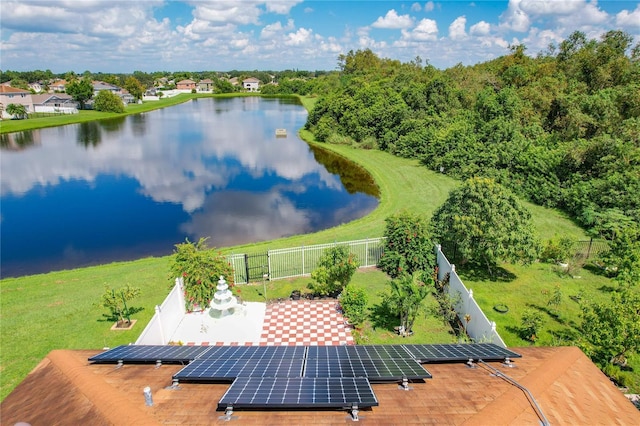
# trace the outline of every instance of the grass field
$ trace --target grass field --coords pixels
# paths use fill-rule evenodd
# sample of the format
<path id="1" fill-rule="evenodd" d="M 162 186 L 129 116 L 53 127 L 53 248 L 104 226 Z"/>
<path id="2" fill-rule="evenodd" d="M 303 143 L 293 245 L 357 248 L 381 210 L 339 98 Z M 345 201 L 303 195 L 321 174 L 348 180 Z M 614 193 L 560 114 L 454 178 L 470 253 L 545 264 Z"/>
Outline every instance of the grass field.
<path id="1" fill-rule="evenodd" d="M 0 374 L 1 380 L 0 399 L 4 398 L 37 364 L 52 349 L 97 349 L 135 341 L 153 314 L 155 305 L 160 304 L 170 289 L 169 257 L 145 259 L 24 277 L 0 280 Z M 419 213 L 429 218 L 458 182 L 444 175 L 427 170 L 414 160 L 401 159 L 379 151 L 355 150 L 345 146 L 328 146 L 327 148 L 361 165 L 369 171 L 379 186 L 381 196 L 379 206 L 366 217 L 317 233 L 234 247 L 218 248 L 225 253 L 249 253 L 271 249 L 375 237 L 383 235 L 385 217 L 404 209 Z M 138 322 L 132 331 L 109 331 L 111 324 L 104 319 L 106 310 L 97 306 L 105 285 L 116 288 L 128 284 L 141 288 L 142 294 L 132 305 L 141 310 L 134 315 Z M 530 205 L 539 236 L 544 239 L 563 234 L 573 239 L 586 239 L 583 231 L 559 212 Z M 426 319 L 420 326 L 425 335 L 433 333 L 435 339 L 451 339 L 447 329 L 436 319 Z M 358 274 L 354 280 L 359 285 L 377 287 L 369 294 L 374 305 L 378 287 L 384 287 L 374 275 Z M 393 338 L 383 330 L 363 330 L 363 339 L 370 344 Z M 270 283 L 269 297 L 276 288 L 291 285 L 285 281 Z M 544 273 L 533 268 L 529 281 L 538 281 L 537 274 Z M 523 278 L 518 277 L 512 283 L 513 288 Z M 301 135 L 307 138 L 311 137 L 302 130 Z"/>

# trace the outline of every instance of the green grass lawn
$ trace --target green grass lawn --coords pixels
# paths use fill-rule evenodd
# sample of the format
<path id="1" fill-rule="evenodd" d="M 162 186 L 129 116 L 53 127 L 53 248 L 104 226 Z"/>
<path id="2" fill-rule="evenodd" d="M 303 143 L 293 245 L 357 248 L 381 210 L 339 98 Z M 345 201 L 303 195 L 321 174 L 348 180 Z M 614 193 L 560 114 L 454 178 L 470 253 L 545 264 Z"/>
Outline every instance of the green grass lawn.
<path id="1" fill-rule="evenodd" d="M 523 339 L 519 333 L 522 315 L 525 309 L 534 309 L 542 314 L 543 321 L 535 346 L 572 345 L 580 338 L 580 301 L 597 302 L 605 301 L 610 297 L 609 293 L 618 287 L 615 281 L 593 272 L 588 268 L 580 269 L 575 278 L 559 271 L 557 266 L 545 263 L 536 263 L 529 266 L 501 264 L 503 275 L 510 277 L 494 280 L 488 279 L 484 273 L 460 267 L 456 269 L 468 289 L 473 289 L 474 297 L 490 321 L 496 321 L 498 332 L 508 346 L 513 347 L 535 345 L 531 341 Z M 630 357 L 629 364 L 633 371 L 627 372 L 630 391 L 636 393 L 640 393 L 640 357 L 636 353 Z M 557 286 L 560 290 L 562 296 L 560 305 L 556 306 L 548 303 Z M 493 308 L 499 304 L 506 305 L 510 310 L 506 313 L 499 313 Z"/>
<path id="2" fill-rule="evenodd" d="M 380 307 L 383 297 L 388 289 L 389 278 L 386 274 L 374 268 L 363 268 L 354 274 L 351 284 L 359 288 L 366 290 L 368 297 L 369 320 L 359 329 L 354 332 L 354 338 L 358 344 L 408 344 L 443 343 L 454 342 L 456 338 L 450 326 L 444 323 L 440 317 L 436 316 L 433 312 L 437 304 L 435 297 L 431 295 L 426 299 L 423 314 L 418 317 L 413 328 L 414 334 L 409 337 L 400 337 L 392 328 L 399 325 L 399 318 L 388 318 L 385 312 L 381 312 Z M 259 282 L 240 286 L 242 300 L 257 302 L 265 302 L 264 289 L 266 285 L 266 294 L 269 299 L 287 299 L 294 290 L 298 290 L 303 294 L 311 294 L 308 285 L 311 281 L 311 277 L 300 277 L 293 279 L 289 279 L 263 283 Z"/>
<path id="3" fill-rule="evenodd" d="M 97 349 L 135 341 L 153 314 L 155 305 L 160 304 L 169 291 L 169 256 L 166 256 L 24 277 L 0 279 L 0 399 L 4 398 L 37 364 L 52 349 Z M 218 248 L 224 253 L 248 253 L 280 248 L 376 237 L 383 235 L 385 218 L 403 209 L 418 213 L 430 218 L 435 209 L 444 202 L 449 191 L 459 183 L 447 176 L 425 169 L 418 161 L 399 158 L 379 151 L 357 150 L 344 146 L 326 146 L 326 148 L 359 164 L 369 171 L 380 188 L 380 201 L 378 207 L 366 217 L 320 232 L 234 247 Z M 134 315 L 138 322 L 132 331 L 109 331 L 111 323 L 104 320 L 105 309 L 96 306 L 106 285 L 116 289 L 127 284 L 141 288 L 143 294 L 131 304 L 141 310 Z M 584 232 L 560 212 L 535 206 L 530 208 L 541 240 L 564 234 L 573 239 L 586 239 Z M 414 341 L 435 342 L 449 342 L 453 338 L 439 320 L 427 316 L 416 325 Z M 380 330 L 362 329 L 362 341 L 368 343 L 395 342 L 403 339 Z M 359 273 L 353 281 L 358 285 L 369 286 L 371 302 L 375 305 L 378 290 L 384 287 L 383 279 L 372 275 L 362 278 Z M 510 288 L 516 298 L 521 296 L 515 289 L 520 280 L 543 281 L 548 272 L 534 270 L 527 274 L 517 271 Z M 289 295 L 293 286 L 300 286 L 284 280 L 268 284 L 267 295 L 271 298 L 278 294 Z M 256 291 L 255 297 L 265 297 L 257 294 L 260 283 L 252 290 L 247 286 L 247 300 L 252 291 Z M 302 137 L 310 138 L 309 134 L 301 130 Z M 472 283 L 472 287 L 479 287 L 478 283 Z"/>

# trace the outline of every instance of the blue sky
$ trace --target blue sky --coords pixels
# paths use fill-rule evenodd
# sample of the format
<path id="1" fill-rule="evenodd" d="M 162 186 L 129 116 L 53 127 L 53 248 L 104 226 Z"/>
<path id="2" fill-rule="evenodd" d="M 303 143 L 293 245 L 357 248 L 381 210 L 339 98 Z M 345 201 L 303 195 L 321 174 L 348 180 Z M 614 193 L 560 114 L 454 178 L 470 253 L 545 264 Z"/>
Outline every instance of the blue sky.
<path id="1" fill-rule="evenodd" d="M 171 1 L 167 0 L 0 0 L 0 70 L 20 70 L 49 69 L 57 73 L 76 71 L 129 73 L 134 71 L 271 70 L 297 69 L 308 70 L 332 70 L 336 68 L 338 55 L 369 48 L 381 57 L 409 61 L 419 56 L 441 70 L 461 63 L 466 66 L 507 54 L 509 45 L 525 43 L 528 54 L 535 55 L 553 43 L 557 45 L 572 32 L 580 29 L 593 39 L 612 29 L 622 29 L 634 37 L 634 44 L 640 42 L 640 1 L 570 0 L 448 1 L 392 1 L 214 0 Z"/>

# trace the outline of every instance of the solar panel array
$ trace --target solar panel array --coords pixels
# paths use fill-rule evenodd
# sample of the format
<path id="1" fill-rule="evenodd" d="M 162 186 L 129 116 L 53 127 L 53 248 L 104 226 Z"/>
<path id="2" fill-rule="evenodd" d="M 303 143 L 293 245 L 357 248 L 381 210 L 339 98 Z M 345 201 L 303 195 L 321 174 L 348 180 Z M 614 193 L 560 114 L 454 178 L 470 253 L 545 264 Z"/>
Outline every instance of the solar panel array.
<path id="1" fill-rule="evenodd" d="M 201 359 L 195 360 L 186 366 L 174 375 L 172 379 L 180 381 L 201 382 L 232 381 L 238 377 L 282 377 L 289 378 L 302 376 L 303 359 L 283 358 L 248 358 L 228 359 L 220 358 L 218 359 Z"/>
<path id="2" fill-rule="evenodd" d="M 337 359 L 317 358 L 313 359 L 307 358 L 304 377 L 364 377 L 368 379 L 372 382 L 379 382 L 400 381 L 404 379 L 413 380 L 431 378 L 430 373 L 424 369 L 421 365 L 412 359 Z"/>
<path id="3" fill-rule="evenodd" d="M 218 408 L 227 410 L 237 408 L 346 408 L 378 406 L 378 402 L 371 387 L 371 382 L 390 382 L 431 378 L 430 374 L 419 363 L 444 362 L 466 362 L 470 360 L 499 361 L 509 358 L 519 358 L 521 355 L 493 344 L 433 344 L 425 345 L 308 346 L 176 346 L 132 345 L 120 346 L 88 359 L 94 363 L 123 362 L 147 363 L 154 362 L 188 364 L 173 376 L 174 381 L 209 382 L 233 382 L 219 402 Z"/>
<path id="4" fill-rule="evenodd" d="M 519 358 L 522 356 L 514 352 L 491 343 L 480 343 L 476 344 L 440 344 L 418 345 L 402 345 L 411 357 L 421 363 L 466 362 L 470 359 L 476 361 L 480 360 L 487 361 L 501 361 L 507 358 Z"/>
<path id="5" fill-rule="evenodd" d="M 98 363 L 113 363 L 120 362 L 143 363 L 154 363 L 158 361 L 165 363 L 187 363 L 197 358 L 209 349 L 207 346 L 178 346 L 156 345 L 122 345 L 92 357 L 88 360 Z"/>
<path id="6" fill-rule="evenodd" d="M 238 377 L 219 401 L 217 409 L 225 409 L 230 406 L 234 408 L 279 408 L 283 409 L 292 408 L 350 408 L 354 405 L 361 407 L 368 407 L 377 406 L 378 402 L 368 380 L 364 378 L 289 378 L 283 379 L 247 377 Z"/>

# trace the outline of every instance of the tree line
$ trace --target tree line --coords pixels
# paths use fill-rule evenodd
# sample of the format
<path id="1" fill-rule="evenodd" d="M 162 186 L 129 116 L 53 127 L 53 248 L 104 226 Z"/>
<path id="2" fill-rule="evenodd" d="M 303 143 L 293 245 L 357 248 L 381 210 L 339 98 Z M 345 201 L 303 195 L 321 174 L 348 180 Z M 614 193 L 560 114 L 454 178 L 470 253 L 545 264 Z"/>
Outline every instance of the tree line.
<path id="1" fill-rule="evenodd" d="M 517 194 L 540 205 L 563 209 L 592 234 L 610 240 L 616 263 L 632 262 L 636 269 L 628 279 L 637 282 L 640 274 L 640 126 L 640 44 L 632 46 L 633 38 L 622 31 L 610 31 L 597 40 L 587 38 L 584 33 L 575 32 L 558 46 L 552 46 L 536 57 L 527 56 L 525 45 L 512 46 L 508 55 L 472 66 L 459 65 L 441 71 L 418 58 L 407 63 L 378 57 L 368 49 L 339 56 L 339 72 L 316 79 L 332 84 L 313 83 L 325 90 L 310 113 L 306 125 L 320 142 L 348 144 L 367 149 L 379 149 L 405 158 L 417 158 L 427 167 L 460 179 L 475 177 L 491 178 Z M 611 265 L 613 272 L 620 265 Z"/>

